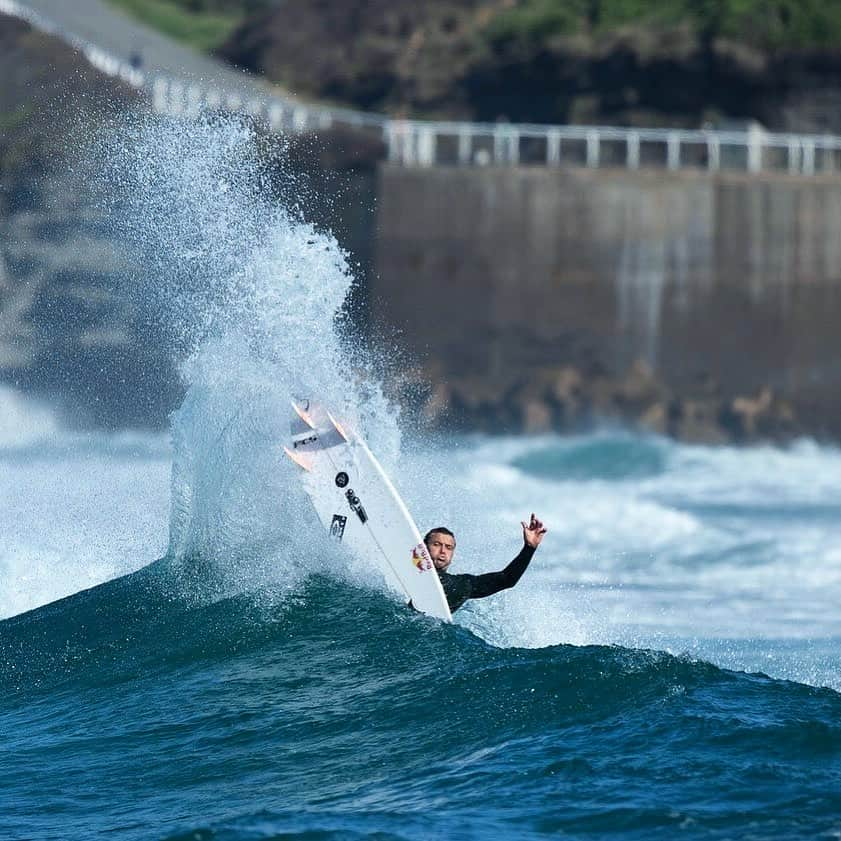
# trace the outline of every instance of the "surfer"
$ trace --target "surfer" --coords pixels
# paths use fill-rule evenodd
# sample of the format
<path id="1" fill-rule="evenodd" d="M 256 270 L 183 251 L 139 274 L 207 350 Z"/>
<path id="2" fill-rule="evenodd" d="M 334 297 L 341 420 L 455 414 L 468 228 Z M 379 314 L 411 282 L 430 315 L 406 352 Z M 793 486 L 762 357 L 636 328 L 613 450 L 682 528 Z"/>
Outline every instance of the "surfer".
<path id="1" fill-rule="evenodd" d="M 503 570 L 479 575 L 467 574 L 451 574 L 447 572 L 452 560 L 456 545 L 455 536 L 448 528 L 441 526 L 431 529 L 426 535 L 424 540 L 442 585 L 450 609 L 453 613 L 469 599 L 482 598 L 512 587 L 520 580 L 547 530 L 541 521 L 532 513 L 528 524 L 522 521 L 524 545 L 520 552 Z"/>

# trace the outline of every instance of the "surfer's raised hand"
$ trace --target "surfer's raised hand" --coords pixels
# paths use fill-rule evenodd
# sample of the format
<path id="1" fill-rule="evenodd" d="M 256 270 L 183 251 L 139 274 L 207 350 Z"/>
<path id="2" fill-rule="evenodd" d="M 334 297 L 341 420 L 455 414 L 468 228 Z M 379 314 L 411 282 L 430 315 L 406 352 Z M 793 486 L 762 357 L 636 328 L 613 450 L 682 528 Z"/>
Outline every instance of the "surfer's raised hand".
<path id="1" fill-rule="evenodd" d="M 523 529 L 523 536 L 525 544 L 533 548 L 537 548 L 540 544 L 547 530 L 539 519 L 536 518 L 534 513 L 532 513 L 528 524 L 521 522 Z"/>

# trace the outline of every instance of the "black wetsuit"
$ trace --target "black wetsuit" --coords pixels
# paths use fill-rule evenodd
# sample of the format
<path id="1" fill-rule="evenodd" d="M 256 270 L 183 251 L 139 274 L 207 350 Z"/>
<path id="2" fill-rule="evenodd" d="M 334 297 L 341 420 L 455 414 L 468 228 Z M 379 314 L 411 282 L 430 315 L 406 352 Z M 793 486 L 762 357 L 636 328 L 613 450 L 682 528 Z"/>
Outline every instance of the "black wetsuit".
<path id="1" fill-rule="evenodd" d="M 502 590 L 513 587 L 519 580 L 528 566 L 536 549 L 525 544 L 519 554 L 501 571 L 478 575 L 466 574 L 450 574 L 446 572 L 437 572 L 451 611 L 454 612 L 468 600 L 492 595 Z"/>

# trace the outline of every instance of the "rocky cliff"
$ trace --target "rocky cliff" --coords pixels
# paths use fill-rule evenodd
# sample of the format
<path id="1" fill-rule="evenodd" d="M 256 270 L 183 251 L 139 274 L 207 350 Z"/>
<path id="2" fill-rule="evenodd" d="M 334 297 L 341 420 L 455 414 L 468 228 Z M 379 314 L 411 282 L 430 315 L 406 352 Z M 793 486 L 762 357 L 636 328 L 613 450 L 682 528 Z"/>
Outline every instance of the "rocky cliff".
<path id="1" fill-rule="evenodd" d="M 163 426 L 179 400 L 180 388 L 172 350 L 162 339 L 135 291 L 138 267 L 147 265 L 129 240 L 117 205 L 94 189 L 108 131 L 125 125 L 125 113 L 148 107 L 134 91 L 98 73 L 78 54 L 62 42 L 38 32 L 16 19 L 0 15 L 0 218 L 0 380 L 59 402 L 75 423 L 102 425 Z M 270 155 L 264 170 L 277 176 L 263 185 L 289 206 L 301 205 L 308 220 L 333 230 L 341 243 L 354 257 L 357 277 L 362 281 L 372 262 L 376 162 L 385 157 L 381 140 L 333 131 L 323 135 L 294 137 L 283 143 L 255 143 L 255 159 Z M 347 308 L 364 319 L 364 286 L 355 286 Z"/>
<path id="2" fill-rule="evenodd" d="M 283 4 L 248 19 L 223 46 L 221 54 L 233 62 L 266 75 L 304 95 L 402 115 L 483 120 L 694 127 L 708 121 L 754 119 L 775 130 L 841 132 L 841 54 L 833 37 L 837 3 L 804 11 L 767 8 L 758 2 L 706 4 L 732 10 L 718 16 L 682 0 L 653 4 L 607 2 L 563 3 L 552 0 L 343 0 L 287 0 Z M 671 17 L 661 10 L 674 6 Z"/>
<path id="3" fill-rule="evenodd" d="M 80 423 L 154 425 L 162 423 L 171 407 L 175 377 L 120 290 L 132 257 L 130 251 L 114 237 L 107 214 L 86 196 L 74 167 L 79 149 L 108 115 L 136 105 L 133 91 L 96 72 L 81 56 L 61 42 L 36 31 L 17 19 L 0 16 L 0 149 L 0 379 L 31 392 L 47 394 L 62 405 L 69 416 Z"/>

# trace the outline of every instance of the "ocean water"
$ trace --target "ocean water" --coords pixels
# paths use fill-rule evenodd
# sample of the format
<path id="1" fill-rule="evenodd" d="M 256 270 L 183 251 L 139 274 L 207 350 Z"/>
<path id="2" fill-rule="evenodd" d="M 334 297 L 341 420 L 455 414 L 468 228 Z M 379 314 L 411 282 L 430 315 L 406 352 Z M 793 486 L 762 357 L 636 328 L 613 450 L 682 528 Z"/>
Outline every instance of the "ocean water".
<path id="1" fill-rule="evenodd" d="M 579 437 L 435 437 L 383 395 L 381 360 L 342 320 L 342 306 L 353 279 L 333 237 L 263 198 L 248 128 L 211 122 L 189 131 L 173 123 L 130 123 L 97 160 L 118 198 L 123 231 L 143 256 L 133 286 L 180 360 L 186 395 L 166 434 L 68 431 L 52 409 L 6 388 L 0 394 L 0 838 L 17 839 L 543 838 L 841 838 L 841 449 L 805 441 L 786 448 L 695 447 L 609 428 Z M 350 557 L 324 536 L 280 447 L 293 395 L 320 394 L 348 424 L 362 432 L 390 472 L 422 529 L 446 522 L 458 535 L 455 569 L 483 571 L 502 567 L 520 549 L 520 521 L 534 510 L 550 529 L 522 582 L 511 591 L 467 605 L 449 626 L 408 611 L 364 558 Z"/>

